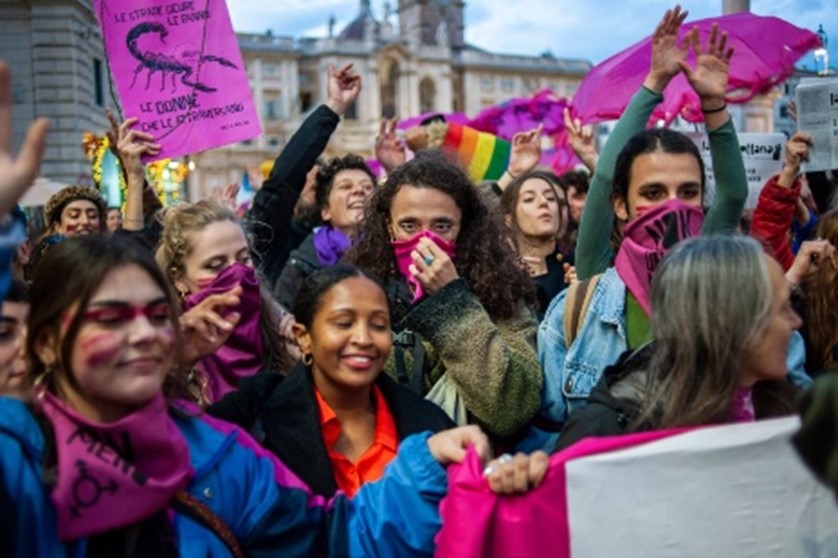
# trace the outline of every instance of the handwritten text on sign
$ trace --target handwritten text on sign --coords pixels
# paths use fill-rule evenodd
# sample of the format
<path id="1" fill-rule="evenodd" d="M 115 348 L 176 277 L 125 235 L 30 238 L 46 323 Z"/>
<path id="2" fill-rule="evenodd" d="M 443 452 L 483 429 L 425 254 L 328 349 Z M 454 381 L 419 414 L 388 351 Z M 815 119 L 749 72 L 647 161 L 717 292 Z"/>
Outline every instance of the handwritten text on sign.
<path id="1" fill-rule="evenodd" d="M 261 134 L 261 128 L 236 38 L 224 0 L 198 0 L 173 2 L 169 0 L 137 0 L 126 11 L 124 3 L 94 0 L 103 34 L 109 63 L 126 117 L 138 117 L 138 129 L 153 135 L 163 147 L 158 158 L 171 158 L 250 139 Z"/>

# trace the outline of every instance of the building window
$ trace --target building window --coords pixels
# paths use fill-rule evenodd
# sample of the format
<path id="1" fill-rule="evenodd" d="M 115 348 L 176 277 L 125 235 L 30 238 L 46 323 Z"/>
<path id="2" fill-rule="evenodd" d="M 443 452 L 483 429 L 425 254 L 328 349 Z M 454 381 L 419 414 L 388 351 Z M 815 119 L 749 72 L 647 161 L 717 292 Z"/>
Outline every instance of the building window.
<path id="1" fill-rule="evenodd" d="M 569 96 L 573 96 L 577 90 L 578 86 L 577 84 L 566 84 L 565 89 L 566 95 Z"/>
<path id="2" fill-rule="evenodd" d="M 313 103 L 313 97 L 311 92 L 300 91 L 300 108 L 302 113 L 307 112 L 311 107 Z"/>
<path id="3" fill-rule="evenodd" d="M 264 91 L 263 112 L 263 118 L 267 120 L 275 120 L 283 118 L 284 114 L 281 91 L 277 91 Z"/>
<path id="4" fill-rule="evenodd" d="M 481 89 L 484 91 L 490 91 L 494 89 L 494 76 L 483 76 L 481 80 Z"/>
<path id="5" fill-rule="evenodd" d="M 526 92 L 530 93 L 534 93 L 538 91 L 539 87 L 539 82 L 537 78 L 526 78 L 523 80 L 524 84 L 524 88 Z"/>
<path id="6" fill-rule="evenodd" d="M 105 97 L 104 91 L 105 87 L 104 82 L 104 66 L 102 60 L 94 57 L 93 64 L 93 74 L 94 99 L 97 106 L 104 107 Z"/>
<path id="7" fill-rule="evenodd" d="M 267 76 L 275 76 L 277 73 L 277 69 L 276 65 L 272 64 L 265 64 L 264 67 L 264 74 Z"/>
<path id="8" fill-rule="evenodd" d="M 515 81 L 513 77 L 508 77 L 501 80 L 501 90 L 504 92 L 513 92 L 515 85 Z"/>
<path id="9" fill-rule="evenodd" d="M 430 77 L 426 77 L 421 80 L 419 89 L 420 107 L 420 113 L 426 113 L 436 110 L 435 95 L 436 97 L 436 89 L 434 81 Z"/>
<path id="10" fill-rule="evenodd" d="M 559 85 L 558 82 L 551 82 L 553 81 L 549 82 L 547 87 L 555 94 L 558 94 L 559 89 Z"/>
<path id="11" fill-rule="evenodd" d="M 271 147 L 277 147 L 279 144 L 279 139 L 273 136 L 268 139 L 268 145 Z"/>

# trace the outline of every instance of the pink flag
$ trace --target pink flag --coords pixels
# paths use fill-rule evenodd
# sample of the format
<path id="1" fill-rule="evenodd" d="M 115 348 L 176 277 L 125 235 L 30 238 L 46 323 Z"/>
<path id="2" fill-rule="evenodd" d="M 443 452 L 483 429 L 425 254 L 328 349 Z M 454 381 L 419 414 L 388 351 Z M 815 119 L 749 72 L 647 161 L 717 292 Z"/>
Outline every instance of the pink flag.
<path id="1" fill-rule="evenodd" d="M 158 159 L 176 157 L 253 138 L 261 134 L 261 127 L 225 0 L 137 0 L 130 2 L 93 0 L 104 39 L 106 55 L 117 87 L 125 116 L 139 118 L 138 129 L 153 135 L 162 146 Z"/>

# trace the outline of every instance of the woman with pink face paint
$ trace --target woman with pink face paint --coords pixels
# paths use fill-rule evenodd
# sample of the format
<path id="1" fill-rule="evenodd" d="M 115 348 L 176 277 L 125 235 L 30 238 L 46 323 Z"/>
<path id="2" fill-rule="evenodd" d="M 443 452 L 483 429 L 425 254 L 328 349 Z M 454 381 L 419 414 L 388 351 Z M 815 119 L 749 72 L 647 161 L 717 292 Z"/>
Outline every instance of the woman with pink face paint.
<path id="1" fill-rule="evenodd" d="M 329 500 L 314 495 L 286 466 L 237 427 L 209 417 L 187 399 L 182 368 L 176 366 L 186 342 L 180 334 L 169 283 L 149 252 L 125 238 L 96 235 L 66 240 L 47 253 L 34 276 L 27 355 L 35 385 L 29 401 L 0 397 L 0 555 L 13 557 L 128 556 L 164 558 L 183 556 L 246 557 L 293 556 L 427 556 L 433 552 L 433 540 L 440 523 L 438 506 L 447 489 L 446 464 L 462 461 L 470 445 L 485 459 L 489 456 L 488 439 L 474 426 L 406 437 L 379 480 L 361 486 L 351 501 L 342 493 Z M 539 483 L 546 470 L 546 456 L 493 465 L 490 485 L 499 492 L 522 492 Z"/>
<path id="2" fill-rule="evenodd" d="M 536 321 L 532 306 L 535 300 L 533 285 L 466 173 L 437 153 L 424 153 L 389 174 L 386 184 L 373 195 L 356 244 L 347 255 L 349 261 L 385 279 L 392 310 L 394 347 L 385 370 L 404 385 L 440 404 L 457 423 L 479 422 L 497 442 L 508 442 L 526 425 L 538 407 L 542 377 L 536 358 L 534 340 Z"/>

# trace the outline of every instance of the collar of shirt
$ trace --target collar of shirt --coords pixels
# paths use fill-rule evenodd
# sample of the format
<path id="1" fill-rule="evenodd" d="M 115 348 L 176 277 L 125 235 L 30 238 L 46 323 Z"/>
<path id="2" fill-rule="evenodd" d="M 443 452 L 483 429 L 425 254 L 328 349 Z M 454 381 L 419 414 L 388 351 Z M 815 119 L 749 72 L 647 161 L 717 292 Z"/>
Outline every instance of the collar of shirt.
<path id="1" fill-rule="evenodd" d="M 398 438 L 395 423 L 386 401 L 378 386 L 373 383 L 372 390 L 375 403 L 375 415 L 376 419 L 373 445 L 380 445 L 397 452 Z M 334 411 L 329 405 L 315 386 L 314 390 L 319 412 L 321 429 L 326 446 L 330 451 L 338 440 L 341 432 L 341 426 L 340 421 Z"/>

